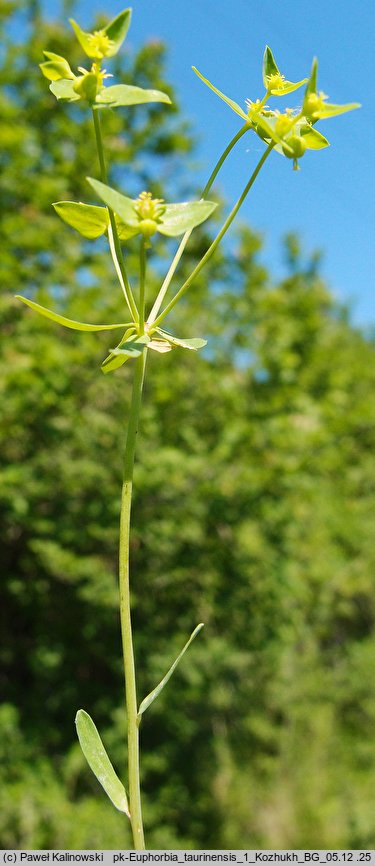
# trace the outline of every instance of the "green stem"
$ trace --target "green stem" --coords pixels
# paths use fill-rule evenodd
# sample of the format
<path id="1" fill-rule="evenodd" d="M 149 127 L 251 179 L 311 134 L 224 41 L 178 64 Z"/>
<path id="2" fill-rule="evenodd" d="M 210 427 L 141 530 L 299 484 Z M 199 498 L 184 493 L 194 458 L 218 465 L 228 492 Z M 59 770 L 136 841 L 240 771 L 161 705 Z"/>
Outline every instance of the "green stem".
<path id="1" fill-rule="evenodd" d="M 145 291 L 146 269 L 147 262 L 146 255 L 146 246 L 145 239 L 142 235 L 140 243 L 140 252 L 139 285 L 139 322 L 140 334 L 144 334 L 145 318 Z"/>
<path id="2" fill-rule="evenodd" d="M 198 264 L 194 269 L 188 278 L 159 316 L 155 319 L 153 324 L 156 326 L 160 325 L 163 320 L 190 286 L 193 281 L 212 256 L 220 242 L 232 223 L 237 213 L 249 192 L 264 163 L 275 145 L 275 142 L 271 142 L 261 157 L 242 194 L 233 208 L 218 234 Z"/>
<path id="3" fill-rule="evenodd" d="M 158 294 L 148 318 L 148 323 L 151 324 L 155 321 L 164 298 L 186 246 L 193 230 L 189 229 L 184 235 L 182 239 Z M 206 184 L 201 196 L 201 200 L 205 199 L 213 184 L 225 160 L 237 142 L 245 133 L 249 128 L 249 124 L 244 124 L 228 145 L 219 159 Z"/>
<path id="4" fill-rule="evenodd" d="M 139 731 L 137 721 L 138 708 L 137 703 L 135 665 L 132 632 L 130 598 L 129 563 L 130 521 L 135 451 L 140 411 L 147 352 L 146 349 L 136 362 L 124 458 L 124 465 L 121 507 L 120 531 L 119 570 L 120 612 L 124 665 L 128 739 L 128 762 L 129 806 L 134 846 L 135 850 L 144 850 L 145 846 L 143 828 L 140 787 L 139 748 Z"/>
<path id="5" fill-rule="evenodd" d="M 115 267 L 127 304 L 135 322 L 138 322 L 139 318 L 137 308 L 129 281 L 127 274 L 120 243 L 114 213 L 112 209 L 108 208 L 112 238 L 110 242 L 111 253 L 113 258 Z M 97 148 L 102 183 L 107 184 L 108 180 L 104 152 L 101 130 L 100 118 L 98 110 L 92 109 L 93 118 Z"/>

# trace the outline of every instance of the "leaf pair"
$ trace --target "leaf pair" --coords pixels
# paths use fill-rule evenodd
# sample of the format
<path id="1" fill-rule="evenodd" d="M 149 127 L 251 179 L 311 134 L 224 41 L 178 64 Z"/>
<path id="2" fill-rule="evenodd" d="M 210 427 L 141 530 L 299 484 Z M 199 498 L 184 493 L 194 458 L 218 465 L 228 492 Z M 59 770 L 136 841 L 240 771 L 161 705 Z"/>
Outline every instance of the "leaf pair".
<path id="1" fill-rule="evenodd" d="M 117 54 L 126 36 L 131 21 L 131 9 L 125 9 L 103 29 L 89 33 L 82 30 L 74 19 L 69 19 L 75 34 L 86 55 L 94 61 L 90 71 L 79 67 L 80 75 L 76 75 L 65 58 L 52 52 L 44 51 L 46 61 L 39 65 L 43 74 L 51 82 L 50 89 L 57 99 L 74 102 L 84 99 L 95 108 L 118 107 L 157 102 L 171 104 L 169 96 L 161 91 L 153 89 L 145 89 L 135 86 L 121 84 L 105 87 L 104 80 L 110 76 L 99 68 L 101 60 L 106 57 L 110 58 Z"/>
<path id="2" fill-rule="evenodd" d="M 171 104 L 169 96 L 161 91 L 153 89 L 145 89 L 135 86 L 123 84 L 97 88 L 95 74 L 87 72 L 85 76 L 75 76 L 73 80 L 69 79 L 53 80 L 50 85 L 50 89 L 57 99 L 72 102 L 85 98 L 97 109 L 104 108 L 112 108 L 157 102 Z M 77 83 L 81 78 L 85 78 L 86 92 L 77 91 Z M 92 75 L 92 84 L 96 86 L 90 98 L 89 75 Z M 48 64 L 40 64 L 44 74 L 43 68 Z"/>
<path id="3" fill-rule="evenodd" d="M 105 57 L 111 57 L 116 55 L 126 36 L 130 25 L 132 10 L 129 8 L 122 12 L 107 25 L 104 29 L 90 33 L 83 31 L 74 19 L 69 19 L 70 23 L 81 46 L 88 57 L 98 59 Z"/>
<path id="4" fill-rule="evenodd" d="M 100 181 L 88 178 L 89 183 L 105 204 L 114 212 L 119 236 L 122 241 L 140 234 L 146 234 L 148 238 L 152 233 L 159 232 L 168 237 L 176 237 L 198 226 L 208 218 L 217 206 L 214 202 L 207 201 L 185 202 L 174 204 L 159 205 L 160 200 L 153 200 L 150 194 L 143 193 L 137 200 L 130 199 Z M 62 201 L 54 203 L 54 207 L 61 219 L 85 237 L 91 239 L 99 238 L 108 230 L 109 216 L 107 208 L 90 205 L 79 202 Z M 145 204 L 149 208 L 145 216 L 141 209 Z M 155 213 L 152 213 L 152 204 L 156 204 Z"/>
<path id="5" fill-rule="evenodd" d="M 74 330 L 85 332 L 96 332 L 126 328 L 125 334 L 116 348 L 112 349 L 102 365 L 102 372 L 107 373 L 120 367 L 129 359 L 139 357 L 146 345 L 151 349 L 160 353 L 168 352 L 177 347 L 196 351 L 206 345 L 207 341 L 201 338 L 180 339 L 159 328 L 155 328 L 156 337 L 148 335 L 139 336 L 135 332 L 135 327 L 133 323 L 90 324 L 73 320 L 51 310 L 26 297 L 16 295 L 15 297 L 35 312 L 52 321 L 64 327 Z"/>
<path id="6" fill-rule="evenodd" d="M 109 758 L 96 726 L 89 714 L 85 710 L 81 709 L 77 712 L 75 720 L 79 742 L 83 753 L 91 769 L 116 809 L 124 813 L 130 818 L 130 814 L 127 796 L 124 786 L 117 775 Z M 194 639 L 202 628 L 204 623 L 200 623 L 194 630 L 184 647 L 173 663 L 165 676 L 153 690 L 144 698 L 139 707 L 137 721 L 139 726 L 143 714 L 158 696 L 169 680 L 180 661 Z"/>

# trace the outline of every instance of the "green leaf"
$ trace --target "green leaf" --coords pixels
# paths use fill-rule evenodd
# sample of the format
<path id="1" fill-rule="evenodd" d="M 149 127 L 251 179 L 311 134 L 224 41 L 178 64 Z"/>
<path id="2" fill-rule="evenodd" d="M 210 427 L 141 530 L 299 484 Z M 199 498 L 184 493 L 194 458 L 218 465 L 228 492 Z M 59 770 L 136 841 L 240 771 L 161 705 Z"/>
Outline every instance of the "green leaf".
<path id="1" fill-rule="evenodd" d="M 305 97 L 310 94 L 317 92 L 317 80 L 318 66 L 318 62 L 317 57 L 313 59 L 312 67 L 309 80 L 308 81 L 305 93 Z"/>
<path id="2" fill-rule="evenodd" d="M 138 229 L 139 221 L 134 209 L 134 201 L 131 199 L 119 193 L 115 190 L 102 182 L 89 177 L 87 179 L 90 185 L 107 206 L 117 213 L 126 224 Z"/>
<path id="3" fill-rule="evenodd" d="M 81 709 L 77 712 L 75 720 L 79 742 L 83 753 L 91 769 L 115 807 L 120 811 L 124 813 L 130 818 L 129 808 L 125 789 L 122 783 L 118 777 L 111 763 L 97 729 L 93 721 L 87 712 Z"/>
<path id="4" fill-rule="evenodd" d="M 361 107 L 360 103 L 354 103 L 339 105 L 331 104 L 327 104 L 323 103 L 322 107 L 318 111 L 314 113 L 313 117 L 317 120 L 331 117 L 336 116 Z"/>
<path id="5" fill-rule="evenodd" d="M 193 66 L 192 68 L 196 75 L 214 92 L 225 102 L 229 105 L 230 108 L 246 121 L 249 122 L 249 117 L 241 107 L 235 102 L 220 91 Z"/>
<path id="6" fill-rule="evenodd" d="M 117 53 L 123 42 L 127 34 L 130 25 L 132 12 L 131 7 L 123 11 L 107 25 L 104 31 L 105 33 L 113 43 L 106 52 L 106 57 L 112 57 Z"/>
<path id="7" fill-rule="evenodd" d="M 267 79 L 272 76 L 281 74 L 278 67 L 276 63 L 272 52 L 269 46 L 267 45 L 264 52 L 263 61 L 263 82 L 266 89 L 268 89 L 268 83 Z"/>
<path id="8" fill-rule="evenodd" d="M 203 201 L 166 205 L 161 219 L 157 224 L 157 231 L 169 237 L 175 237 L 200 224 L 207 219 L 217 206 L 215 202 Z M 126 225 L 122 230 L 122 235 L 132 236 L 140 231 L 140 219 L 135 210 L 136 202 L 103 183 L 91 178 L 86 178 L 91 186 L 108 207 L 116 213 Z"/>
<path id="9" fill-rule="evenodd" d="M 41 70 L 44 76 L 51 81 L 56 81 L 62 79 L 70 79 L 74 80 L 76 76 L 73 73 L 67 60 L 61 56 L 51 52 L 43 51 L 44 55 L 48 58 L 46 62 L 39 64 Z"/>
<path id="10" fill-rule="evenodd" d="M 294 83 L 286 80 L 283 80 L 282 86 L 276 88 L 272 88 L 270 92 L 272 96 L 273 95 L 278 96 L 283 96 L 293 92 L 299 88 L 309 80 L 306 78 Z"/>
<path id="11" fill-rule="evenodd" d="M 130 24 L 131 16 L 131 9 L 126 9 L 110 22 L 104 30 L 98 31 L 91 33 L 83 31 L 74 19 L 69 19 L 70 23 L 81 46 L 89 58 L 99 59 L 106 57 L 112 57 L 117 53 L 126 36 Z M 110 41 L 107 47 L 95 38 L 95 36 L 106 35 Z"/>
<path id="12" fill-rule="evenodd" d="M 178 656 L 177 657 L 164 677 L 159 683 L 142 701 L 139 707 L 137 719 L 139 724 L 142 715 L 155 700 L 169 680 L 180 661 L 194 639 L 201 630 L 204 624 L 200 622 L 192 633 L 189 639 Z"/>
<path id="13" fill-rule="evenodd" d="M 79 202 L 62 201 L 53 203 L 53 207 L 62 220 L 85 237 L 90 239 L 94 239 L 104 234 L 107 229 L 109 222 L 109 216 L 107 208 L 89 205 Z"/>
<path id="14" fill-rule="evenodd" d="M 135 335 L 130 337 L 134 330 L 132 326 L 124 335 L 118 346 L 110 350 L 110 354 L 106 357 L 101 366 L 102 372 L 107 373 L 122 366 L 130 358 L 138 357 L 144 349 L 145 345 L 149 343 L 150 339 L 147 335 L 141 336 Z"/>
<path id="15" fill-rule="evenodd" d="M 74 90 L 74 85 L 76 80 L 65 79 L 61 79 L 56 81 L 52 81 L 49 87 L 51 91 L 57 99 L 65 99 L 71 101 L 76 101 L 81 98 L 79 94 Z"/>
<path id="16" fill-rule="evenodd" d="M 207 341 L 201 338 L 197 338 L 183 339 L 175 337 L 172 335 L 159 328 L 156 328 L 156 332 L 173 345 L 184 348 L 193 350 L 197 350 L 207 345 Z"/>
<path id="17" fill-rule="evenodd" d="M 127 358 L 132 358 L 137 357 L 141 355 L 146 345 L 150 340 L 149 336 L 145 335 L 141 336 L 136 335 L 131 339 L 110 350 L 112 356 L 124 356 Z"/>
<path id="18" fill-rule="evenodd" d="M 87 332 L 97 332 L 105 330 L 112 330 L 127 327 L 128 323 L 100 324 L 92 324 L 79 322 L 70 319 L 46 308 L 28 298 L 16 294 L 15 298 L 21 301 L 32 309 L 46 318 L 51 320 L 61 325 L 70 329 Z"/>
<path id="19" fill-rule="evenodd" d="M 70 18 L 69 21 L 80 44 L 87 56 L 93 58 L 98 58 L 98 52 L 96 47 L 92 43 L 92 34 L 87 32 L 83 31 L 78 24 L 74 19 Z"/>
<path id="20" fill-rule="evenodd" d="M 217 206 L 216 203 L 208 201 L 198 201 L 194 202 L 186 202 L 174 204 L 169 204 L 165 206 L 165 211 L 157 228 L 160 233 L 169 237 L 175 237 L 197 226 L 206 220 L 210 216 Z"/>
<path id="21" fill-rule="evenodd" d="M 97 108 L 110 106 L 115 107 L 127 106 L 139 104 L 159 102 L 171 104 L 171 101 L 168 95 L 158 90 L 149 89 L 145 89 L 135 86 L 120 84 L 106 87 L 97 95 L 95 104 Z"/>
<path id="22" fill-rule="evenodd" d="M 326 147 L 330 145 L 329 141 L 317 130 L 309 125 L 304 125 L 306 126 L 301 126 L 300 131 L 301 136 L 302 136 L 307 148 L 312 149 L 321 149 Z"/>

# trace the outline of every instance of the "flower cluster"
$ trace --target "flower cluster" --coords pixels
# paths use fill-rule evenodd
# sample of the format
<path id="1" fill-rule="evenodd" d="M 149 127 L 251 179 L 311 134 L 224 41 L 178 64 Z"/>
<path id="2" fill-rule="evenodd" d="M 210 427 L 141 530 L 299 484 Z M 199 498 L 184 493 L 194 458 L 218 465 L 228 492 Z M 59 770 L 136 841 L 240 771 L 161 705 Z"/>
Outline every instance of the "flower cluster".
<path id="1" fill-rule="evenodd" d="M 100 67 L 103 58 L 111 58 L 117 53 L 126 36 L 131 21 L 131 9 L 126 9 L 108 24 L 106 28 L 89 33 L 82 30 L 74 19 L 70 19 L 71 25 L 80 44 L 88 58 L 93 61 L 89 70 L 84 67 L 78 67 L 78 75 L 73 72 L 68 62 L 64 57 L 48 51 L 43 52 L 46 59 L 40 66 L 43 75 L 51 82 L 50 89 L 57 99 L 72 102 L 82 100 L 95 108 L 116 107 L 151 102 L 171 103 L 168 95 L 158 90 L 148 90 L 134 86 L 122 85 L 105 86 L 104 81 L 112 76 Z"/>
<path id="2" fill-rule="evenodd" d="M 310 76 L 297 82 L 291 82 L 280 72 L 270 48 L 266 46 L 263 61 L 263 81 L 265 92 L 263 98 L 255 101 L 246 100 L 247 111 L 219 90 L 194 67 L 193 69 L 200 79 L 237 113 L 254 132 L 267 144 L 274 143 L 274 150 L 293 160 L 293 168 L 299 168 L 298 161 L 304 154 L 307 149 L 317 150 L 329 146 L 329 141 L 314 127 L 317 121 L 343 113 L 359 107 L 358 103 L 339 105 L 326 103 L 328 97 L 322 92 L 317 90 L 317 60 L 314 59 Z M 286 96 L 304 85 L 306 85 L 302 107 L 294 109 L 288 108 L 282 113 L 277 109 L 270 109 L 266 104 L 271 96 Z"/>

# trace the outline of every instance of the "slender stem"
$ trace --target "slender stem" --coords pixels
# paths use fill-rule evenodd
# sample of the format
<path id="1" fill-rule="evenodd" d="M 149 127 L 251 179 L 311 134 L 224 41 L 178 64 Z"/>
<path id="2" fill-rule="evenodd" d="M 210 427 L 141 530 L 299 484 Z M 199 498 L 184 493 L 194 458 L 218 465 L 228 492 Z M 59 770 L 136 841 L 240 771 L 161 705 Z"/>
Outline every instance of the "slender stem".
<path id="1" fill-rule="evenodd" d="M 251 127 L 248 123 L 245 123 L 229 143 L 217 163 L 202 193 L 201 198 L 205 199 L 213 184 L 224 162 L 231 151 L 235 145 L 240 139 Z"/>
<path id="2" fill-rule="evenodd" d="M 120 244 L 114 212 L 108 207 L 112 237 L 110 240 L 110 248 L 115 267 L 127 304 L 135 322 L 138 322 L 139 318 L 137 308 L 129 281 L 127 274 Z M 108 181 L 101 130 L 100 118 L 98 110 L 92 109 L 93 118 L 97 148 L 99 162 L 102 182 L 107 184 Z"/>
<path id="3" fill-rule="evenodd" d="M 140 257 L 139 280 L 139 320 L 140 334 L 144 334 L 145 316 L 145 291 L 146 269 L 147 262 L 146 255 L 146 246 L 145 239 L 142 235 L 140 243 Z"/>
<path id="4" fill-rule="evenodd" d="M 140 787 L 139 748 L 139 733 L 137 721 L 137 702 L 135 665 L 132 632 L 130 599 L 129 560 L 130 522 L 134 461 L 147 351 L 146 349 L 136 361 L 127 435 L 125 447 L 120 526 L 119 576 L 121 630 L 124 664 L 128 738 L 128 762 L 129 806 L 134 846 L 135 850 L 144 850 L 145 846 L 143 828 Z"/>
<path id="5" fill-rule="evenodd" d="M 220 242 L 232 223 L 237 213 L 251 188 L 263 165 L 275 145 L 275 142 L 271 142 L 261 157 L 242 194 L 226 220 L 218 234 L 198 264 L 183 285 L 162 312 L 154 321 L 153 325 L 157 326 L 162 322 L 167 315 L 186 291 L 207 262 L 212 256 Z"/>
<path id="6" fill-rule="evenodd" d="M 164 298 L 186 246 L 193 230 L 189 229 L 184 235 L 181 241 L 165 278 L 153 306 L 148 319 L 148 323 L 151 324 L 155 321 Z M 205 186 L 201 196 L 201 200 L 205 199 L 213 184 L 219 171 L 230 152 L 237 142 L 245 133 L 249 129 L 249 125 L 245 123 L 229 143 L 218 161 Z"/>

